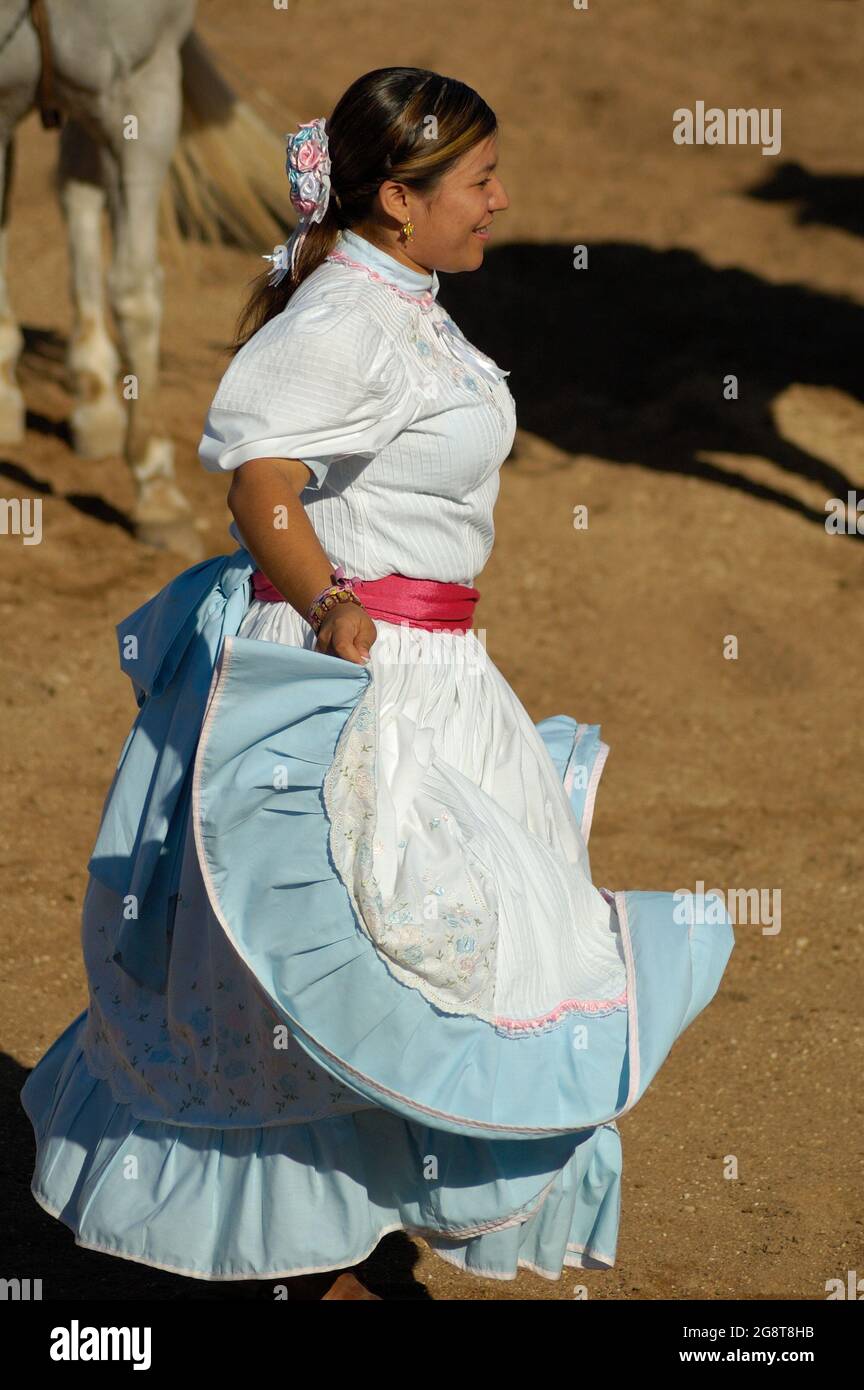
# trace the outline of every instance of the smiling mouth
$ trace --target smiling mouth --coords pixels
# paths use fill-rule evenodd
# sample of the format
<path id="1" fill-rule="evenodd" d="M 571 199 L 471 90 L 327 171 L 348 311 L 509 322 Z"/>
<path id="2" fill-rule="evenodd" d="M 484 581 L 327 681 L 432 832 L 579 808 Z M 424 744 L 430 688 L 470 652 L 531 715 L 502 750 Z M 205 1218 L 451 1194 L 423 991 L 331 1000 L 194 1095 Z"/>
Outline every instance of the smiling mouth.
<path id="1" fill-rule="evenodd" d="M 473 234 L 484 237 L 486 237 L 491 226 L 491 222 L 474 228 L 473 230 Z"/>

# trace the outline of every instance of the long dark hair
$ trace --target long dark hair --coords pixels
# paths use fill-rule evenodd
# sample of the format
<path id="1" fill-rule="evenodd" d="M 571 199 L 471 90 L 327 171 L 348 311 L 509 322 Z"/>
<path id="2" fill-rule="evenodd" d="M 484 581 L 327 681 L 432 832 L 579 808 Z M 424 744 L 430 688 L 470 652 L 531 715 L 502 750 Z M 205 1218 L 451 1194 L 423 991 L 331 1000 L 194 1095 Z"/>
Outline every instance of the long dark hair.
<path id="1" fill-rule="evenodd" d="M 264 324 L 284 309 L 298 285 L 322 263 L 336 243 L 340 229 L 360 223 L 369 217 L 380 185 L 389 178 L 404 183 L 419 195 L 431 194 L 445 174 L 467 151 L 497 131 L 496 115 L 473 89 L 459 81 L 425 69 L 409 67 L 392 67 L 373 70 L 358 78 L 343 94 L 326 123 L 331 169 L 331 196 L 322 222 L 311 224 L 296 259 L 296 279 L 286 274 L 276 287 L 267 283 L 271 267 L 256 277 L 252 294 L 240 315 L 230 353 L 235 354 Z M 428 138 L 428 117 L 436 117 L 436 138 Z"/>

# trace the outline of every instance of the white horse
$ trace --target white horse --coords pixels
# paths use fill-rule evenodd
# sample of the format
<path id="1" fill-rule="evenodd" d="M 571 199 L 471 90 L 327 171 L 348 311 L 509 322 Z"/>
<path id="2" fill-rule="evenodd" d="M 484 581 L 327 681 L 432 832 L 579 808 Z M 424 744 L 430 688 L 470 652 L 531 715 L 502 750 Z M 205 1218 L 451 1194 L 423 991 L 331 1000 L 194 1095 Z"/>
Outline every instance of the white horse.
<path id="1" fill-rule="evenodd" d="M 139 539 L 197 558 L 202 549 L 189 505 L 175 479 L 173 442 L 160 431 L 159 358 L 163 273 L 159 260 L 159 225 L 179 243 L 179 227 L 207 241 L 222 237 L 259 252 L 282 238 L 292 216 L 284 177 L 282 141 L 234 96 L 193 31 L 195 0 L 0 0 L 0 444 L 21 443 L 25 432 L 25 404 L 14 373 L 24 340 L 10 306 L 6 277 L 7 222 L 16 125 L 38 103 L 45 126 L 60 124 L 58 186 L 69 241 L 74 320 L 66 357 L 73 397 L 70 425 L 75 452 L 94 458 L 123 453 L 136 485 L 132 520 Z M 112 235 L 112 258 L 106 282 L 120 343 L 118 355 L 106 323 L 101 256 L 101 221 L 106 199 Z M 127 410 L 120 403 L 116 378 L 122 362 Z"/>

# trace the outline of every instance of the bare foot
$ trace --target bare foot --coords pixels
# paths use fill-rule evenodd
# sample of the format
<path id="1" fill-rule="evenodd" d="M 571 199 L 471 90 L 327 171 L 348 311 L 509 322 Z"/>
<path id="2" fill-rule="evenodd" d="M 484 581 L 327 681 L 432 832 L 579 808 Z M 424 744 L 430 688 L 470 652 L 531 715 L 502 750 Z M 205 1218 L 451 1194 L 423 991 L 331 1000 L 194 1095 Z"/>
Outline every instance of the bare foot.
<path id="1" fill-rule="evenodd" d="M 382 1301 L 379 1296 L 368 1290 L 351 1272 L 344 1272 L 338 1277 L 330 1288 L 323 1296 L 322 1300 L 371 1300 Z"/>

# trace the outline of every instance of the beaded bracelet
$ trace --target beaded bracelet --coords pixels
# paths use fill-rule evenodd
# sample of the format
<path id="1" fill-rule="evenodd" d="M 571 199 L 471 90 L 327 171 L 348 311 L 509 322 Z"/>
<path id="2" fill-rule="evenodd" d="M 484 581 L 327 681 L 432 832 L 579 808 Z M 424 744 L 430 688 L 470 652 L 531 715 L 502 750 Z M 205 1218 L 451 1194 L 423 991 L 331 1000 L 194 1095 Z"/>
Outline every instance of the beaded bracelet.
<path id="1" fill-rule="evenodd" d="M 331 585 L 324 588 L 312 601 L 309 606 L 310 609 L 334 588 L 339 589 L 348 588 L 353 586 L 353 580 L 346 577 L 343 566 L 338 566 L 330 573 Z"/>
<path id="2" fill-rule="evenodd" d="M 323 590 L 310 604 L 307 615 L 307 620 L 317 635 L 326 614 L 339 603 L 350 601 L 362 607 L 362 602 L 354 590 L 352 580 L 346 577 L 343 566 L 338 566 L 331 574 L 332 584 Z"/>

